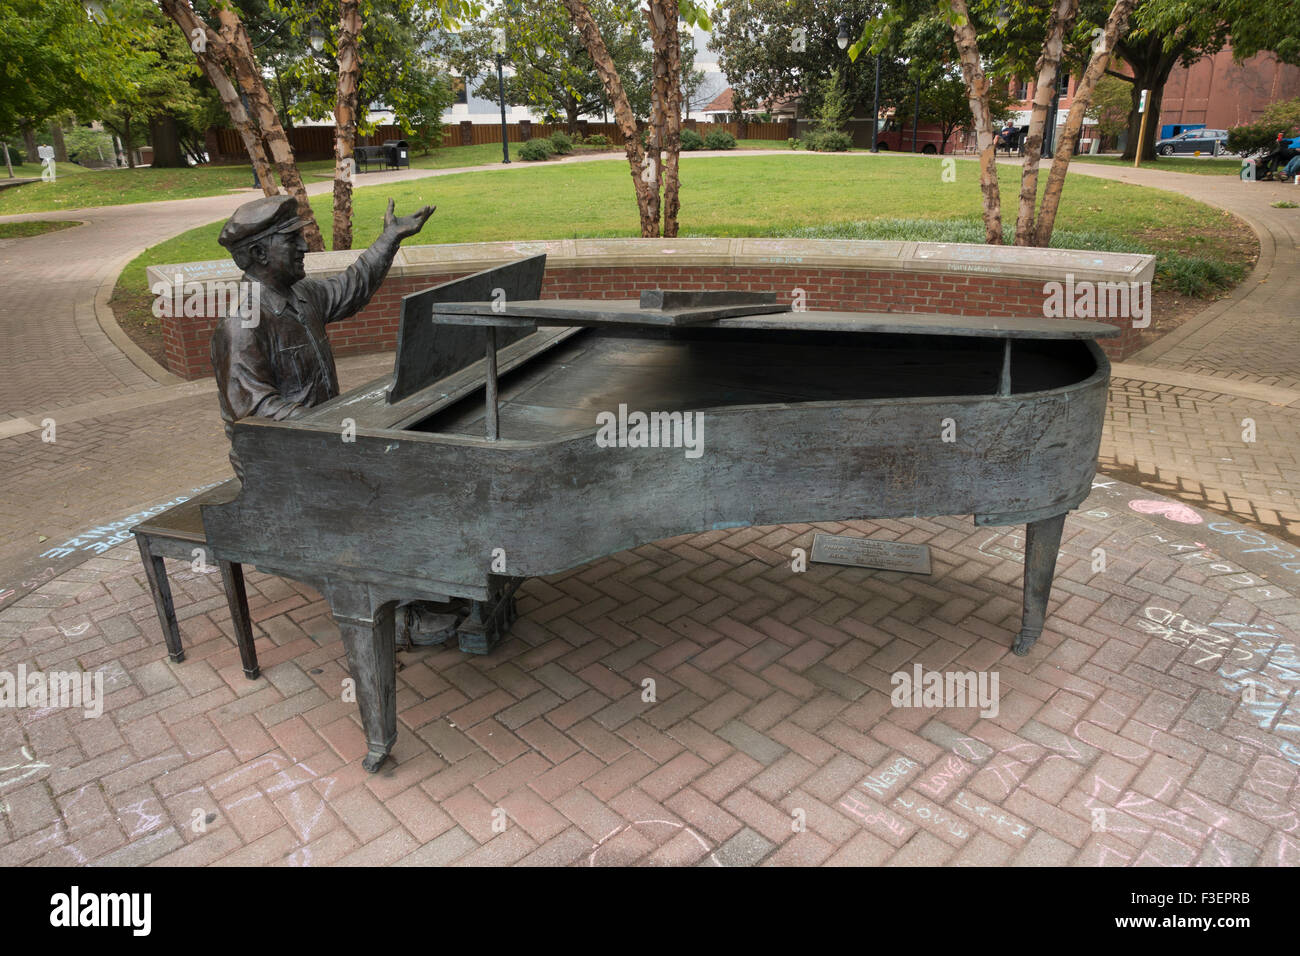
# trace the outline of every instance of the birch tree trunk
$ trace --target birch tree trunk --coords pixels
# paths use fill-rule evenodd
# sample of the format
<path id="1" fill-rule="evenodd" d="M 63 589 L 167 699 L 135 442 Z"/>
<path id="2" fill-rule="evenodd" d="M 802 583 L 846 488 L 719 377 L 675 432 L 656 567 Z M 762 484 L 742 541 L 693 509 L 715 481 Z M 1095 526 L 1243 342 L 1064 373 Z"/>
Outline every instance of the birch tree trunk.
<path id="1" fill-rule="evenodd" d="M 658 146 L 664 153 L 663 165 L 662 236 L 676 238 L 678 231 L 678 217 L 680 209 L 679 184 L 680 137 L 682 117 L 681 60 L 677 0 L 648 0 L 647 16 L 654 45 L 655 90 L 659 97 L 658 104 L 660 108 Z"/>
<path id="2" fill-rule="evenodd" d="M 975 127 L 980 159 L 980 179 L 987 244 L 1002 244 L 1002 217 L 995 151 L 996 142 L 989 107 L 989 82 L 984 72 L 978 49 L 977 37 L 965 0 L 950 0 L 955 22 L 953 28 Z"/>
<path id="3" fill-rule="evenodd" d="M 356 135 L 360 69 L 360 56 L 357 42 L 361 31 L 359 0 L 342 0 L 338 44 L 338 70 L 335 137 L 335 152 L 336 166 L 333 187 L 333 249 L 337 251 L 352 248 L 352 177 L 355 169 L 354 148 Z"/>
<path id="4" fill-rule="evenodd" d="M 1055 146 L 1054 156 L 1035 229 L 1034 245 L 1049 246 L 1068 168 L 1074 139 L 1078 135 L 1097 84 L 1105 72 L 1118 37 L 1124 33 L 1137 0 L 1116 0 L 1105 26 L 1103 35 L 1095 45 L 1088 65 L 1076 89 L 1062 134 Z"/>
<path id="5" fill-rule="evenodd" d="M 1046 35 L 1038 62 L 1035 95 L 1032 107 L 1030 124 L 1024 150 L 1018 213 L 1014 240 L 1016 245 L 1032 245 L 1034 241 L 1034 222 L 1037 199 L 1038 167 L 1041 156 L 1046 119 L 1055 96 L 1059 66 L 1063 53 L 1065 31 L 1077 12 L 1078 0 L 1056 0 L 1052 7 Z"/>
<path id="6" fill-rule="evenodd" d="M 325 247 L 321 233 L 310 206 L 294 157 L 292 149 L 261 76 L 248 35 L 236 11 L 230 6 L 221 6 L 216 9 L 228 62 L 248 100 L 262 133 L 263 138 L 274 162 L 282 185 L 296 200 L 300 217 L 304 220 L 303 235 L 310 251 L 323 251 Z"/>
<path id="7" fill-rule="evenodd" d="M 244 106 L 234 85 L 222 67 L 212 44 L 214 40 L 218 46 L 224 46 L 224 40 L 202 21 L 189 3 L 176 0 L 159 0 L 163 11 L 177 24 L 189 43 L 201 68 L 215 89 L 248 154 L 258 181 L 266 196 L 276 195 L 279 191 L 258 131 Z M 202 32 L 204 42 L 196 45 L 194 38 L 196 29 Z"/>
<path id="8" fill-rule="evenodd" d="M 619 75 L 592 15 L 584 0 L 563 0 L 571 20 L 579 31 L 600 77 L 615 116 L 615 120 L 624 139 L 625 151 L 630 166 L 636 192 L 642 237 L 655 237 L 659 236 L 658 203 L 658 157 L 649 157 L 641 147 L 636 122 Z"/>

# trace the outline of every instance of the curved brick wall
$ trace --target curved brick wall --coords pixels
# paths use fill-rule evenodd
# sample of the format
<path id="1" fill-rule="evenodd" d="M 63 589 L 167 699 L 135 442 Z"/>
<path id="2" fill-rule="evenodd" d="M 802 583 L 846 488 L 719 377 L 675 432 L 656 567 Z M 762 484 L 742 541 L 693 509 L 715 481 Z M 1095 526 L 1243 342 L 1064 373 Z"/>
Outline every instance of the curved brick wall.
<path id="1" fill-rule="evenodd" d="M 386 281 L 365 311 L 330 328 L 331 343 L 339 356 L 393 349 L 402 296 L 513 259 L 545 252 L 548 256 L 543 298 L 634 298 L 643 290 L 657 288 L 773 291 L 781 302 L 790 302 L 795 288 L 803 288 L 808 309 L 932 313 L 1042 318 L 1045 281 L 1064 281 L 1067 271 L 1079 280 L 1114 282 L 1150 281 L 1154 267 L 1153 256 L 973 245 L 845 240 L 688 239 L 682 240 L 624 239 L 412 246 L 402 249 Z M 162 319 L 167 365 L 176 374 L 191 379 L 210 375 L 208 344 L 214 320 L 202 317 L 175 317 Z M 239 278 L 232 262 L 211 262 L 149 268 L 149 283 L 181 274 L 189 281 Z M 1125 333 L 1102 344 L 1112 359 L 1121 360 L 1137 348 L 1138 333 L 1129 320 L 1101 318 L 1125 329 Z M 342 271 L 358 252 L 310 254 L 307 263 L 308 275 L 323 276 Z"/>

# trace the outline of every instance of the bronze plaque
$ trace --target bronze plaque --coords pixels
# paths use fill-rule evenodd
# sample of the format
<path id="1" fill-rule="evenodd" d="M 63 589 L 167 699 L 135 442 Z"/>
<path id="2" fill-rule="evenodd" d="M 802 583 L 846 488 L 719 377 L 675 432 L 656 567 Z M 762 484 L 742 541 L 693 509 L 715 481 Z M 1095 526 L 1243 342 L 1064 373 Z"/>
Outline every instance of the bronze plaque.
<path id="1" fill-rule="evenodd" d="M 928 545 L 915 545 L 901 542 L 818 533 L 814 537 L 811 560 L 820 563 L 827 563 L 921 574 L 931 574 L 930 549 Z"/>

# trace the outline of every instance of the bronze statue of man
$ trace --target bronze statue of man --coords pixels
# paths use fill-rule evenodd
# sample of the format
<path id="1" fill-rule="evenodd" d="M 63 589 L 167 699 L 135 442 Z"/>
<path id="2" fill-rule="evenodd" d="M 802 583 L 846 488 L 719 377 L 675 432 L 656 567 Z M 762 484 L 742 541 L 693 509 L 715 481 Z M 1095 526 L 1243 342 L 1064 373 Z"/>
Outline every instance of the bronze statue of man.
<path id="1" fill-rule="evenodd" d="M 218 240 L 230 253 L 243 274 L 243 288 L 257 291 L 243 300 L 246 308 L 220 317 L 211 341 L 210 352 L 226 434 L 231 439 L 235 420 L 250 417 L 292 419 L 339 394 L 338 376 L 325 326 L 348 318 L 364 308 L 384 280 L 402 240 L 418 233 L 435 210 L 427 205 L 411 215 L 397 218 L 390 198 L 381 235 L 342 273 L 325 279 L 306 278 L 304 263 L 307 250 L 295 198 L 283 195 L 254 200 L 239 207 L 224 226 Z M 399 609 L 402 634 L 416 644 L 440 643 L 454 632 L 457 606 L 412 602 Z M 243 467 L 231 443 L 230 460 L 238 477 L 243 480 Z"/>
<path id="2" fill-rule="evenodd" d="M 239 207 L 222 229 L 218 241 L 229 250 L 247 285 L 257 287 L 253 314 L 229 314 L 220 318 L 211 342 L 210 355 L 216 378 L 223 421 L 229 438 L 234 421 L 251 416 L 287 420 L 340 394 L 336 369 L 325 326 L 350 317 L 366 306 L 384 279 L 401 241 L 419 232 L 435 208 L 428 205 L 410 216 L 395 218 L 393 202 L 389 200 L 383 232 L 344 273 L 324 279 L 306 279 L 304 260 L 307 249 L 294 197 L 283 195 L 254 200 Z M 232 445 L 229 459 L 242 480 L 242 467 Z"/>

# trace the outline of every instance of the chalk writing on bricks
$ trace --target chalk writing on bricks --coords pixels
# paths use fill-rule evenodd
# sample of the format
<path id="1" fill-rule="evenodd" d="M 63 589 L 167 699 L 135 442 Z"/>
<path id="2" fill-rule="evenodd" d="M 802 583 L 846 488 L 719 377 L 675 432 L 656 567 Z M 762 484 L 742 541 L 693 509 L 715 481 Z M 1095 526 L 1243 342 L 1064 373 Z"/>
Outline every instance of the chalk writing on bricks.
<path id="1" fill-rule="evenodd" d="M 78 553 L 102 554 L 113 547 L 131 540 L 130 528 L 148 518 L 186 501 L 197 494 L 221 483 L 214 482 L 193 489 L 188 493 L 114 521 L 91 528 L 42 553 L 40 558 L 63 558 Z"/>
<path id="2" fill-rule="evenodd" d="M 23 746 L 20 750 L 22 759 L 17 762 L 8 762 L 4 765 L 0 765 L 0 789 L 22 781 L 44 769 L 48 769 L 50 765 L 41 761 L 37 761 L 27 747 Z M 16 775 L 10 776 L 10 772 L 17 771 Z"/>
<path id="3" fill-rule="evenodd" d="M 1203 520 L 1193 509 L 1186 505 L 1168 500 L 1136 499 L 1127 503 L 1130 509 L 1139 513 L 1160 515 L 1170 520 L 1184 524 L 1201 524 Z"/>
<path id="4" fill-rule="evenodd" d="M 1240 545 L 1244 544 L 1253 546 L 1241 550 L 1241 554 L 1259 554 L 1282 569 L 1294 574 L 1300 574 L 1300 554 L 1277 543 L 1270 543 L 1269 539 L 1262 535 L 1254 533 L 1247 529 L 1229 522 L 1211 522 L 1205 526 L 1212 532 L 1234 539 L 1236 544 Z"/>
<path id="5" fill-rule="evenodd" d="M 1152 606 L 1145 609 L 1134 625 L 1140 630 L 1154 634 L 1167 642 L 1193 651 L 1195 666 L 1214 666 L 1226 689 L 1240 702 L 1240 707 L 1266 735 L 1257 738 L 1238 735 L 1236 739 L 1256 748 L 1273 750 L 1290 763 L 1300 766 L 1300 744 L 1290 738 L 1300 738 L 1300 703 L 1294 700 L 1294 691 L 1300 683 L 1300 662 L 1295 643 L 1289 642 L 1276 624 L 1261 620 L 1250 623 L 1227 620 L 1198 623 L 1171 609 Z"/>
<path id="6" fill-rule="evenodd" d="M 897 760 L 886 769 L 867 777 L 860 786 L 864 789 L 870 791 L 877 797 L 884 796 L 894 785 L 913 770 L 921 767 L 918 763 L 904 756 L 900 756 Z"/>
<path id="7" fill-rule="evenodd" d="M 998 807 L 989 805 L 966 791 L 962 790 L 957 793 L 954 803 L 983 820 L 991 824 L 997 829 L 1019 840 L 1028 840 L 1029 830 L 1022 824 L 1008 818 Z"/>

